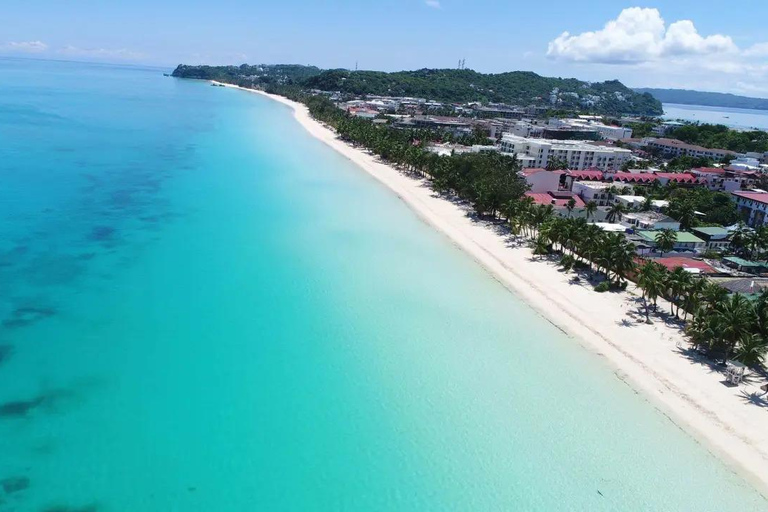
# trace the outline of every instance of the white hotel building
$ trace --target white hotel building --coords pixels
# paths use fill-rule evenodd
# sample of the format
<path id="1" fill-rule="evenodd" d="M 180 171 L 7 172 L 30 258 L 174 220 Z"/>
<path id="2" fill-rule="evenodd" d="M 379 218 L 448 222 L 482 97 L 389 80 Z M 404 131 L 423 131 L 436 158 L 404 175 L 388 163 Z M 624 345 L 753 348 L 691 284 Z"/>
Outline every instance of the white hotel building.
<path id="1" fill-rule="evenodd" d="M 500 148 L 502 152 L 515 154 L 524 168 L 546 168 L 550 160 L 559 159 L 567 163 L 569 169 L 575 170 L 598 169 L 605 171 L 620 170 L 623 164 L 631 159 L 631 150 L 609 146 L 599 146 L 580 141 L 537 139 L 525 138 L 511 134 L 505 133 L 500 143 Z"/>

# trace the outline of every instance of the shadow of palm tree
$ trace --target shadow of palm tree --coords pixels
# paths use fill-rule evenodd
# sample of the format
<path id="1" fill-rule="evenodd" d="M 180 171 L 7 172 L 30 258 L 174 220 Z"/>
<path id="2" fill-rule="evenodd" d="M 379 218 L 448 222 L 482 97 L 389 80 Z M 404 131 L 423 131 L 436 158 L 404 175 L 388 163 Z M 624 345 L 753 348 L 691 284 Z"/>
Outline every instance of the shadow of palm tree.
<path id="1" fill-rule="evenodd" d="M 765 393 L 760 393 L 756 392 L 752 393 L 748 393 L 746 390 L 742 390 L 740 394 L 742 399 L 746 402 L 759 407 L 764 408 L 768 408 L 768 395 Z"/>

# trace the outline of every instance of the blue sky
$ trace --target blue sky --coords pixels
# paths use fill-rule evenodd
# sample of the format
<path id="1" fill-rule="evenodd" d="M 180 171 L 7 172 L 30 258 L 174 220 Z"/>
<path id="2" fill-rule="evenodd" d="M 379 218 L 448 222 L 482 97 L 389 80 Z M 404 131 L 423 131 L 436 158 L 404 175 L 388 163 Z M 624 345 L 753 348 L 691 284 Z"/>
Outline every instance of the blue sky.
<path id="1" fill-rule="evenodd" d="M 178 63 L 309 63 L 324 67 L 353 67 L 357 61 L 362 69 L 394 70 L 427 67 L 455 67 L 459 58 L 466 58 L 468 67 L 485 72 L 528 70 L 551 76 L 571 76 L 590 80 L 619 79 L 632 86 L 670 86 L 768 96 L 768 38 L 763 21 L 768 15 L 768 3 L 764 0 L 740 0 L 730 3 L 708 0 L 670 0 L 642 4 L 600 0 L 584 2 L 553 0 L 542 2 L 503 0 L 382 0 L 374 1 L 248 0 L 189 1 L 170 0 L 5 0 L 0 11 L 0 54 L 32 57 L 164 65 L 171 67 Z"/>

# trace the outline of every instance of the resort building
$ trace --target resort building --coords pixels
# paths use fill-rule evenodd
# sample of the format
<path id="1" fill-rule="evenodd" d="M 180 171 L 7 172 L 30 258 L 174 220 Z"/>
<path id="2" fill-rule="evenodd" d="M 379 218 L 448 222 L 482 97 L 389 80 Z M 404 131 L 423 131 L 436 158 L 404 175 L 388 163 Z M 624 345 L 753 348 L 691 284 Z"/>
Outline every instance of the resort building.
<path id="1" fill-rule="evenodd" d="M 546 168 L 551 161 L 558 160 L 564 162 L 570 169 L 581 170 L 594 168 L 598 170 L 617 170 L 631 158 L 631 150 L 609 146 L 598 146 L 581 141 L 575 141 L 527 138 L 505 133 L 502 137 L 500 144 L 501 151 L 517 155 L 524 167 Z"/>
<path id="2" fill-rule="evenodd" d="M 571 191 L 581 197 L 585 203 L 593 201 L 599 206 L 606 206 L 612 204 L 613 200 L 613 196 L 611 189 L 615 186 L 611 183 L 583 181 L 573 181 Z"/>
<path id="3" fill-rule="evenodd" d="M 706 242 L 689 232 L 676 231 L 677 239 L 672 251 L 681 252 L 689 251 L 697 253 L 702 252 L 706 249 Z M 638 233 L 639 237 L 652 247 L 656 249 L 656 237 L 661 231 L 649 230 L 647 231 L 639 231 Z"/>
<path id="4" fill-rule="evenodd" d="M 434 144 L 428 146 L 427 150 L 441 156 L 450 156 L 455 154 L 478 153 L 486 151 L 491 152 L 496 152 L 498 148 L 492 145 L 481 145 L 465 146 L 460 144 L 446 143 Z"/>
<path id="5" fill-rule="evenodd" d="M 570 190 L 575 181 L 591 181 L 595 182 L 604 180 L 604 174 L 601 170 L 590 169 L 588 170 L 569 170 L 565 172 L 565 186 Z"/>
<path id="6" fill-rule="evenodd" d="M 665 186 L 671 182 L 680 185 L 694 185 L 698 183 L 698 179 L 693 175 L 689 173 L 644 172 L 640 171 L 638 172 L 617 172 L 612 174 L 608 174 L 608 178 L 616 182 L 644 184 L 651 184 L 657 181 L 660 185 Z"/>
<path id="7" fill-rule="evenodd" d="M 733 169 L 730 165 L 727 169 L 719 168 L 701 168 L 693 169 L 689 172 L 698 178 L 700 183 L 703 183 L 709 190 L 731 192 L 753 187 L 757 184 L 759 177 L 759 173 L 752 171 L 746 171 Z"/>
<path id="8" fill-rule="evenodd" d="M 586 205 L 581 198 L 573 193 L 568 191 L 550 191 L 541 193 L 526 192 L 524 196 L 532 198 L 535 204 L 550 205 L 560 208 L 566 207 L 571 200 L 573 201 L 574 208 L 582 208 Z"/>
<path id="9" fill-rule="evenodd" d="M 526 120 L 520 120 L 508 126 L 505 131 L 517 136 L 526 138 L 535 137 L 541 137 L 545 128 Z"/>
<path id="10" fill-rule="evenodd" d="M 583 118 L 577 119 L 550 119 L 549 124 L 550 129 L 559 130 L 590 133 L 594 133 L 597 138 L 616 141 L 622 139 L 631 138 L 633 133 L 632 129 L 627 127 L 607 125 L 595 119 Z"/>
<path id="11" fill-rule="evenodd" d="M 729 170 L 740 171 L 760 171 L 762 167 L 760 162 L 757 158 L 746 156 L 738 158 L 731 161 L 728 167 Z"/>
<path id="12" fill-rule="evenodd" d="M 500 106 L 478 106 L 473 109 L 477 116 L 481 118 L 493 118 L 516 119 L 520 119 L 527 113 L 523 109 Z"/>
<path id="13" fill-rule="evenodd" d="M 398 125 L 398 127 L 410 127 L 437 130 L 448 132 L 455 136 L 471 135 L 473 131 L 473 126 L 471 120 L 463 118 L 439 116 L 413 116 L 413 117 L 400 123 L 402 126 Z"/>
<path id="14" fill-rule="evenodd" d="M 537 168 L 524 169 L 521 173 L 520 173 L 529 186 L 530 192 L 537 193 L 541 193 L 551 191 L 557 191 L 559 187 L 561 177 L 564 173 L 564 171 L 549 171 L 545 169 Z"/>
<path id="15" fill-rule="evenodd" d="M 730 241 L 732 233 L 728 229 L 720 227 L 698 227 L 690 229 L 694 234 L 702 239 L 706 242 L 708 250 L 726 250 L 730 245 Z"/>
<path id="16" fill-rule="evenodd" d="M 614 197 L 614 203 L 619 203 L 629 209 L 640 209 L 645 205 L 646 197 L 633 195 L 618 195 Z M 666 207 L 669 206 L 669 201 L 663 200 L 651 200 L 651 209 L 657 212 Z"/>
<path id="17" fill-rule="evenodd" d="M 749 226 L 754 228 L 762 226 L 768 223 L 766 212 L 768 208 L 768 192 L 746 191 L 733 191 L 732 196 L 736 202 L 737 209 L 744 220 Z"/>
<path id="18" fill-rule="evenodd" d="M 592 222 L 592 224 L 598 227 L 602 230 L 607 232 L 616 233 L 627 233 L 627 228 L 620 224 L 605 222 Z"/>
<path id="19" fill-rule="evenodd" d="M 669 132 L 675 129 L 686 125 L 682 122 L 670 121 L 666 121 L 659 125 L 655 126 L 652 130 L 653 134 L 663 138 Z"/>
<path id="20" fill-rule="evenodd" d="M 727 156 L 738 156 L 735 152 L 723 149 L 705 148 L 704 147 L 690 144 L 674 139 L 660 138 L 658 139 L 649 139 L 647 145 L 649 148 L 657 150 L 667 157 L 689 156 L 710 158 L 720 160 Z"/>
<path id="21" fill-rule="evenodd" d="M 621 220 L 621 224 L 639 230 L 656 230 L 669 229 L 677 231 L 680 229 L 680 223 L 670 217 L 659 212 L 649 211 L 647 212 L 630 212 L 623 215 Z"/>

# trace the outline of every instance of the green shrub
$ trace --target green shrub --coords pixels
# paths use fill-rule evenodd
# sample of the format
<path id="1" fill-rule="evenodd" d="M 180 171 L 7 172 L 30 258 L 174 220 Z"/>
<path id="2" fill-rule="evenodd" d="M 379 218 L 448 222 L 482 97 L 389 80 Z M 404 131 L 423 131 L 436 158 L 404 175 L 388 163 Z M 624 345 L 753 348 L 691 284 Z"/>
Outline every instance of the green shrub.
<path id="1" fill-rule="evenodd" d="M 610 284 L 608 281 L 604 281 L 595 286 L 595 291 L 601 293 L 606 292 L 610 290 Z"/>

